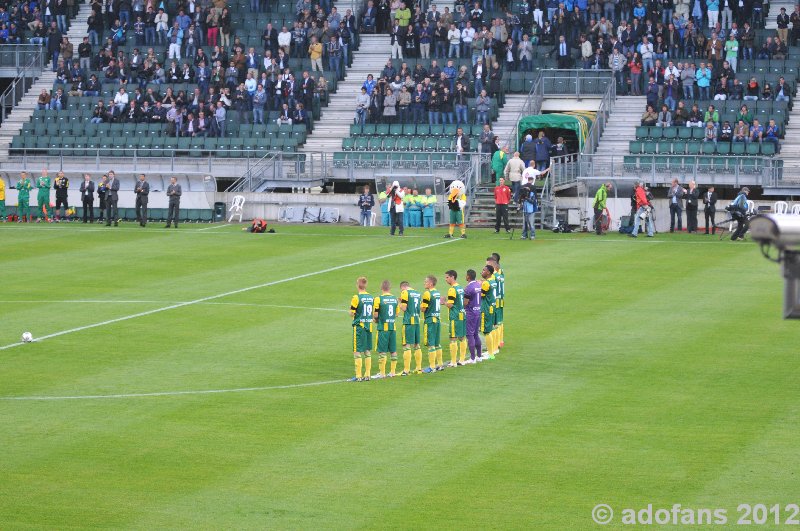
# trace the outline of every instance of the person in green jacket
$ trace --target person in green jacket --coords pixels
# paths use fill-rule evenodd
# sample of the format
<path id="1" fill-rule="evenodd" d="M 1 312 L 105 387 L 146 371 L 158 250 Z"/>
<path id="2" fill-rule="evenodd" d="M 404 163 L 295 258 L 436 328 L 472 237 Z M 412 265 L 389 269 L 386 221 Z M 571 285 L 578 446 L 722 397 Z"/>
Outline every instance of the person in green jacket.
<path id="1" fill-rule="evenodd" d="M 387 200 L 387 195 L 385 191 L 382 191 L 378 196 L 378 200 L 380 204 L 381 214 L 381 224 L 386 227 L 390 226 L 389 202 Z"/>
<path id="2" fill-rule="evenodd" d="M 498 150 L 492 155 L 491 166 L 494 177 L 493 181 L 498 179 L 504 175 L 505 167 L 509 160 L 509 150 L 508 146 L 503 146 L 502 149 Z"/>
<path id="3" fill-rule="evenodd" d="M 410 216 L 411 226 L 416 227 L 422 227 L 422 212 L 424 204 L 424 196 L 420 195 L 417 189 L 414 189 L 412 193 L 412 197 L 409 204 L 410 210 Z"/>
<path id="4" fill-rule="evenodd" d="M 435 209 L 437 201 L 430 188 L 425 189 L 425 196 L 422 196 L 423 214 L 423 228 L 433 228 L 435 225 Z"/>
<path id="5" fill-rule="evenodd" d="M 52 216 L 52 209 L 50 205 L 50 195 L 51 181 L 48 175 L 48 170 L 44 168 L 40 177 L 37 179 L 36 186 L 38 188 L 37 199 L 38 208 L 44 216 L 45 220 L 49 220 Z"/>
<path id="6" fill-rule="evenodd" d="M 597 235 L 602 235 L 602 219 L 603 213 L 606 208 L 608 193 L 612 188 L 612 183 L 604 183 L 599 188 L 596 193 L 593 204 L 594 214 L 594 219 L 595 231 Z"/>
<path id="7" fill-rule="evenodd" d="M 22 172 L 20 176 L 20 181 L 16 184 L 16 188 L 18 191 L 18 205 L 17 212 L 20 221 L 28 222 L 30 217 L 29 201 L 30 199 L 30 190 L 34 187 L 26 172 Z"/>

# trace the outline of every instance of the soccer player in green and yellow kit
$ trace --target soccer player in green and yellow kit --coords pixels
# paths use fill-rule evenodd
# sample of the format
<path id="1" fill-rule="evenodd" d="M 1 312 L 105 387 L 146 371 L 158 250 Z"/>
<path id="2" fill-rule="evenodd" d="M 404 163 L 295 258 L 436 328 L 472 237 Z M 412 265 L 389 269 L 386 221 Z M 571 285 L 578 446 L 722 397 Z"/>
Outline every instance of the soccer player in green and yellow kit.
<path id="1" fill-rule="evenodd" d="M 33 187 L 32 183 L 26 172 L 21 172 L 20 179 L 15 186 L 18 191 L 18 209 L 17 207 L 18 222 L 27 222 L 31 221 L 30 216 L 29 202 L 30 200 L 30 191 Z"/>
<path id="2" fill-rule="evenodd" d="M 371 368 L 371 350 L 373 342 L 373 297 L 366 291 L 367 285 L 367 277 L 358 277 L 357 282 L 357 293 L 352 297 L 350 308 L 350 314 L 352 318 L 353 334 L 353 347 L 355 363 L 355 377 L 351 381 L 370 380 Z M 362 379 L 362 358 L 365 363 L 364 377 Z"/>
<path id="3" fill-rule="evenodd" d="M 381 295 L 374 298 L 373 307 L 374 317 L 377 324 L 378 338 L 378 344 L 377 349 L 379 356 L 379 372 L 375 377 L 376 379 L 385 377 L 386 358 L 387 352 L 391 357 L 391 365 L 389 377 L 394 377 L 397 363 L 396 332 L 396 327 L 395 325 L 399 303 L 396 297 L 390 293 L 390 281 L 384 280 L 381 285 Z"/>
<path id="4" fill-rule="evenodd" d="M 428 373 L 438 370 L 443 370 L 440 333 L 440 322 L 441 300 L 440 293 L 436 289 L 437 277 L 430 275 L 426 277 L 424 285 L 425 289 L 422 296 L 421 309 L 425 319 L 424 330 L 423 334 L 428 351 L 429 367 L 422 372 Z"/>
<path id="5" fill-rule="evenodd" d="M 404 361 L 404 369 L 401 374 L 404 376 L 409 374 L 411 370 L 411 363 L 412 347 L 415 358 L 416 366 L 414 373 L 418 374 L 422 372 L 422 352 L 420 346 L 420 314 L 421 294 L 410 286 L 409 282 L 403 281 L 400 285 L 401 290 L 400 301 L 400 308 L 403 312 L 403 324 L 402 337 Z"/>
<path id="6" fill-rule="evenodd" d="M 467 341 L 465 336 L 466 324 L 466 316 L 464 304 L 464 289 L 457 283 L 457 272 L 454 270 L 448 270 L 445 274 L 445 279 L 449 287 L 447 295 L 446 305 L 449 309 L 450 330 L 449 335 L 449 343 L 451 360 L 448 366 L 453 367 L 463 364 L 466 360 Z M 460 363 L 458 360 L 459 349 L 460 351 Z"/>
<path id="7" fill-rule="evenodd" d="M 481 285 L 481 291 L 482 295 L 481 302 L 481 330 L 484 334 L 487 347 L 487 355 L 489 359 L 494 359 L 495 346 L 494 323 L 494 312 L 496 305 L 496 281 L 494 278 L 494 268 L 490 265 L 486 265 L 482 270 L 481 275 L 484 280 Z"/>
<path id="8" fill-rule="evenodd" d="M 486 265 L 492 265 L 495 271 L 494 276 L 497 283 L 497 288 L 495 312 L 495 323 L 496 345 L 498 351 L 504 344 L 504 326 L 503 322 L 504 310 L 505 282 L 504 274 L 499 263 L 499 256 L 496 252 L 486 259 Z"/>
<path id="9" fill-rule="evenodd" d="M 45 221 L 49 221 L 52 217 L 52 209 L 50 206 L 50 195 L 51 181 L 48 175 L 48 170 L 44 168 L 40 177 L 37 178 L 36 185 L 38 189 L 37 200 L 39 210 L 44 217 Z"/>

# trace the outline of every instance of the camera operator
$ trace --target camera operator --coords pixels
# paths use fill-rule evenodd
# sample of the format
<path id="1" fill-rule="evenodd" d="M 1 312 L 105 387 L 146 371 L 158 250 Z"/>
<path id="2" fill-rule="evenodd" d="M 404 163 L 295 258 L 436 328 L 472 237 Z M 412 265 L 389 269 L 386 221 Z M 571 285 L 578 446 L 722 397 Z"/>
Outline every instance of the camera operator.
<path id="1" fill-rule="evenodd" d="M 647 237 L 654 237 L 654 224 L 651 216 L 652 206 L 642 182 L 636 182 L 635 194 L 637 209 L 636 214 L 634 217 L 634 225 L 630 236 L 634 238 L 638 237 L 639 226 L 641 221 L 646 220 L 647 226 Z"/>
<path id="2" fill-rule="evenodd" d="M 403 198 L 405 194 L 398 181 L 393 181 L 393 182 L 387 191 L 387 200 L 389 203 L 389 210 L 391 221 L 390 235 L 394 236 L 396 229 L 399 229 L 399 236 L 403 236 L 404 228 L 403 220 L 404 212 L 404 205 Z"/>
<path id="3" fill-rule="evenodd" d="M 744 240 L 744 235 L 747 230 L 748 197 L 751 189 L 744 185 L 735 199 L 726 209 L 730 212 L 732 217 L 737 223 L 737 227 L 731 237 L 732 242 L 740 239 Z"/>
<path id="4" fill-rule="evenodd" d="M 535 229 L 534 222 L 535 214 L 538 210 L 538 204 L 533 176 L 529 176 L 526 183 L 520 188 L 518 198 L 519 206 L 523 214 L 523 230 L 521 239 L 526 239 L 535 240 Z"/>

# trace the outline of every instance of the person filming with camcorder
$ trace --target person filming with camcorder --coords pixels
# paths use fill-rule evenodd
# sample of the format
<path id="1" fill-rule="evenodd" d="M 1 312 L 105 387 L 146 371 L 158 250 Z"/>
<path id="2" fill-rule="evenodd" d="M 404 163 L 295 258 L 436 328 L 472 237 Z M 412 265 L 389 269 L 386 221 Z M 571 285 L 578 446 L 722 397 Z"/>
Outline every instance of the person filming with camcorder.
<path id="1" fill-rule="evenodd" d="M 405 194 L 404 190 L 401 188 L 398 181 L 394 181 L 387 189 L 386 193 L 389 204 L 389 210 L 391 222 L 390 235 L 394 236 L 396 230 L 399 230 L 399 235 L 403 237 L 404 229 L 403 219 L 404 211 L 404 207 L 403 198 Z"/>

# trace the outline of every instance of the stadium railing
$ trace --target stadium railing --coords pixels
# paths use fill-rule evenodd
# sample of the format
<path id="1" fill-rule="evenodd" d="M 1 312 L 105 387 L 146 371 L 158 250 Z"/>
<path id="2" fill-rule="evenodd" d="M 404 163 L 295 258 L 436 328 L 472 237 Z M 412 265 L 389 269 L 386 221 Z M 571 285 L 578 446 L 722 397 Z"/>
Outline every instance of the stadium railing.
<path id="1" fill-rule="evenodd" d="M 38 77 L 40 76 L 46 62 L 42 47 L 38 45 L 6 45 L 15 47 L 15 52 L 0 52 L 0 62 L 10 61 L 16 70 L 16 75 L 0 97 L 0 118 L 4 119 L 25 95 Z"/>
<path id="2" fill-rule="evenodd" d="M 587 70 L 577 69 L 565 70 L 544 70 L 540 71 L 529 92 L 527 99 L 520 107 L 515 126 L 506 140 L 509 146 L 517 146 L 519 137 L 518 124 L 526 116 L 541 114 L 542 103 L 546 97 L 567 97 L 580 100 L 586 97 L 596 97 L 601 96 L 605 102 L 605 112 L 609 113 L 616 96 L 616 88 L 612 74 L 610 70 Z M 592 144 L 596 146 L 597 141 Z"/>
<path id="3" fill-rule="evenodd" d="M 641 180 L 651 184 L 667 184 L 676 176 L 683 181 L 694 180 L 700 183 L 740 186 L 745 185 L 778 186 L 783 179 L 783 161 L 772 157 L 754 156 L 664 155 L 601 155 L 584 153 L 551 159 L 553 182 L 554 189 L 563 189 L 583 180 Z"/>

